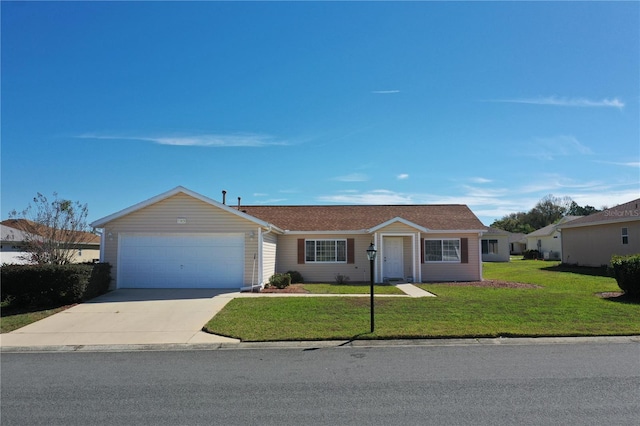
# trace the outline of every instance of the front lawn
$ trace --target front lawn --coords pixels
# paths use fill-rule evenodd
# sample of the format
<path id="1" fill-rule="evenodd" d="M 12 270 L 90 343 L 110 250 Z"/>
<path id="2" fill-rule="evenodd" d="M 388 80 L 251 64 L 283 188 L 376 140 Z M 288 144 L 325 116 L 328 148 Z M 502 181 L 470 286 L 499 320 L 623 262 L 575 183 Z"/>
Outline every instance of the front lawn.
<path id="1" fill-rule="evenodd" d="M 599 275 L 597 270 L 561 267 L 557 262 L 515 260 L 509 263 L 488 263 L 484 265 L 484 279 L 536 284 L 542 288 L 502 288 L 455 286 L 439 284 L 420 284 L 422 288 L 436 294 L 438 298 L 377 298 L 375 315 L 376 325 L 375 333 L 369 334 L 369 300 L 365 298 L 271 298 L 235 299 L 205 325 L 206 331 L 251 341 L 290 340 L 318 340 L 364 338 L 420 338 L 453 337 L 629 335 L 640 334 L 640 304 L 621 298 L 601 298 L 598 293 L 620 291 L 614 279 Z"/>
<path id="2" fill-rule="evenodd" d="M 315 294 L 370 294 L 370 284 L 327 284 L 304 284 L 303 288 L 310 293 Z M 374 294 L 389 294 L 402 295 L 406 294 L 392 285 L 377 285 L 376 283 L 374 290 Z"/>

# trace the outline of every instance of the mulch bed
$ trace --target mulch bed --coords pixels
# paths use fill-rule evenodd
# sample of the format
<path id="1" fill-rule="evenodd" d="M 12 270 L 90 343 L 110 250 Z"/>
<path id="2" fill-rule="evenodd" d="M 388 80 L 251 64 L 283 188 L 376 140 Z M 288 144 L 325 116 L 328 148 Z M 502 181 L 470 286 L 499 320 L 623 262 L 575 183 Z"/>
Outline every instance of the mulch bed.
<path id="1" fill-rule="evenodd" d="M 283 289 L 279 289 L 274 287 L 262 289 L 260 292 L 263 293 L 309 293 L 309 291 L 308 291 L 303 288 L 303 284 L 292 284 L 287 287 Z"/>
<path id="2" fill-rule="evenodd" d="M 483 280 L 485 281 L 462 282 L 431 282 L 427 284 L 445 285 L 456 286 L 465 286 L 482 287 L 505 288 L 542 288 L 541 286 L 530 284 L 523 283 L 502 281 L 496 280 Z"/>

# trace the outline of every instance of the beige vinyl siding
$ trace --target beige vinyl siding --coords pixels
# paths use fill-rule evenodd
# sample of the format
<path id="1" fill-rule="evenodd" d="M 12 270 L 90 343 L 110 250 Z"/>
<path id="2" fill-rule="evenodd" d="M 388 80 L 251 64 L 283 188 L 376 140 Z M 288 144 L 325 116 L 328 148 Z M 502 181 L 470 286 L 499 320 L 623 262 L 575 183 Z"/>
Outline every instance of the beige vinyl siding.
<path id="1" fill-rule="evenodd" d="M 378 230 L 379 233 L 415 233 L 417 232 L 416 228 L 412 227 L 400 222 L 394 222 L 383 228 Z"/>
<path id="2" fill-rule="evenodd" d="M 72 259 L 73 263 L 77 263 L 92 262 L 96 260 L 99 260 L 100 256 L 100 248 L 84 248 L 82 249 L 75 249 L 75 256 L 73 260 Z"/>
<path id="3" fill-rule="evenodd" d="M 118 240 L 120 234 L 133 233 L 159 233 L 163 234 L 180 233 L 245 233 L 244 283 L 249 284 L 251 280 L 253 261 L 253 255 L 258 249 L 258 240 L 257 236 L 258 228 L 256 224 L 185 194 L 179 193 L 173 196 L 114 220 L 104 225 L 104 260 L 112 265 L 111 273 L 113 278 L 112 288 L 116 287 L 118 260 Z M 178 224 L 178 218 L 186 219 L 186 223 Z M 254 236 L 250 237 L 253 230 Z"/>
<path id="4" fill-rule="evenodd" d="M 457 239 L 468 238 L 468 263 L 437 263 L 433 262 L 421 264 L 423 282 L 430 282 L 437 281 L 441 282 L 454 281 L 476 281 L 481 279 L 479 238 L 478 234 L 434 234 L 426 233 L 421 235 L 421 238 L 428 239 Z"/>
<path id="5" fill-rule="evenodd" d="M 309 234 L 307 235 L 282 235 L 278 236 L 278 245 L 277 272 L 283 273 L 292 270 L 296 270 L 301 273 L 306 282 L 322 282 L 331 283 L 335 281 L 335 277 L 338 273 L 349 277 L 351 282 L 369 282 L 369 262 L 367 258 L 366 251 L 369 246 L 372 237 L 368 235 L 320 234 Z M 298 239 L 347 239 L 354 238 L 354 263 L 308 263 L 298 264 Z"/>
<path id="6" fill-rule="evenodd" d="M 270 233 L 263 236 L 263 248 L 262 246 L 263 259 L 262 284 L 267 283 L 272 275 L 276 272 L 276 250 L 277 246 L 278 236 L 272 233 Z M 255 284 L 261 284 L 260 282 Z"/>
<path id="7" fill-rule="evenodd" d="M 610 265 L 611 255 L 627 255 L 640 253 L 640 221 L 624 222 L 562 229 L 563 261 L 568 264 L 574 264 L 597 267 L 604 265 Z M 629 244 L 622 244 L 622 228 L 628 228 Z"/>
<path id="8" fill-rule="evenodd" d="M 489 262 L 510 262 L 510 248 L 509 246 L 508 235 L 492 234 L 487 234 L 482 237 L 482 240 L 497 240 L 497 253 L 490 253 L 482 254 L 482 261 Z"/>

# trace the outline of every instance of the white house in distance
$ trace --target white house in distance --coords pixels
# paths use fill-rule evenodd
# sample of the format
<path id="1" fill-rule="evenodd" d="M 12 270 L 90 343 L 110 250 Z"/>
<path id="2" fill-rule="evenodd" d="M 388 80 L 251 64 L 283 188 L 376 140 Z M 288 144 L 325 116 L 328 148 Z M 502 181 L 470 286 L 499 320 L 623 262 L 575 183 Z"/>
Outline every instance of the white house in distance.
<path id="1" fill-rule="evenodd" d="M 526 250 L 526 234 L 520 233 L 510 233 L 509 237 L 510 255 L 519 255 L 523 254 Z"/>
<path id="2" fill-rule="evenodd" d="M 0 264 L 27 264 L 29 255 L 25 248 L 27 237 L 22 229 L 40 229 L 31 222 L 24 219 L 8 219 L 0 222 Z M 74 251 L 72 263 L 96 262 L 99 258 L 100 252 L 100 236 L 91 233 L 78 231 L 76 235 L 78 236 L 78 242 L 71 245 L 70 250 Z M 32 234 L 36 234 L 35 230 Z"/>
<path id="3" fill-rule="evenodd" d="M 502 229 L 489 227 L 486 233 L 482 237 L 481 242 L 482 262 L 510 262 L 510 245 L 509 240 L 511 233 Z"/>
<path id="4" fill-rule="evenodd" d="M 578 219 L 583 216 L 565 216 L 556 223 L 544 227 L 526 235 L 527 243 L 527 250 L 537 250 L 545 260 L 560 260 L 562 255 L 561 233 L 558 228 L 562 225 Z"/>
<path id="5" fill-rule="evenodd" d="M 240 288 L 246 290 L 265 284 L 274 273 L 295 270 L 301 273 L 306 282 L 333 282 L 337 274 L 349 276 L 352 282 L 369 281 L 370 273 L 366 250 L 372 242 L 378 251 L 374 266 L 374 278 L 377 283 L 396 279 L 419 282 L 428 281 L 476 281 L 482 279 L 481 247 L 480 238 L 486 228 L 466 205 L 407 205 L 241 206 L 233 207 L 214 200 L 182 187 L 176 188 L 96 221 L 91 226 L 102 229 L 101 261 L 112 264 L 113 288 Z"/>
<path id="6" fill-rule="evenodd" d="M 605 265 L 609 265 L 612 255 L 627 255 L 640 253 L 640 198 L 629 202 L 564 224 L 559 227 L 562 237 L 562 262 L 569 264 L 598 267 Z"/>

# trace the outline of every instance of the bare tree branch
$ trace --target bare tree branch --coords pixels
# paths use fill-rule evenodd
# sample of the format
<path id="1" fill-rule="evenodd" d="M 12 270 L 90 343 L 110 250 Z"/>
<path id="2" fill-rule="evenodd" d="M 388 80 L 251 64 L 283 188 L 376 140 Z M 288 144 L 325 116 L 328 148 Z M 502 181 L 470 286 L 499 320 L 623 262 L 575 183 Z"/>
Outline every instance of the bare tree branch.
<path id="1" fill-rule="evenodd" d="M 13 210 L 9 215 L 9 220 L 6 224 L 23 232 L 26 255 L 21 257 L 29 263 L 46 264 L 68 264 L 73 262 L 79 248 L 95 239 L 95 234 L 90 233 L 87 222 L 88 208 L 86 204 L 58 198 L 58 194 L 54 192 L 52 202 L 39 192 L 33 199 L 33 203 L 20 212 Z"/>

